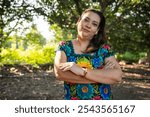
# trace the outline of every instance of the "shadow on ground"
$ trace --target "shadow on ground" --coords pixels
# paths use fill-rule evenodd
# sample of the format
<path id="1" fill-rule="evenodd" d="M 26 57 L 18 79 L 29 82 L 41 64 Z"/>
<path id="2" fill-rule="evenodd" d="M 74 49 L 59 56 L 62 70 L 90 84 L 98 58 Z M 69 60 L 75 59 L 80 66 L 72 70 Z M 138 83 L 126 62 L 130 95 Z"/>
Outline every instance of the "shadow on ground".
<path id="1" fill-rule="evenodd" d="M 1 67 L 0 72 L 1 70 L 0 77 L 0 99 L 3 100 L 55 100 L 59 100 L 63 99 L 63 95 L 64 91 L 63 86 L 63 82 L 59 81 L 56 80 L 53 73 L 52 69 L 48 66 L 43 66 L 39 68 L 32 68 L 34 67 L 28 65 L 26 66 L 21 66 L 17 65 L 13 66 L 8 65 L 6 66 Z M 144 65 L 132 64 L 134 65 L 121 65 L 122 68 L 124 73 L 123 75 L 123 79 L 121 83 L 112 85 L 112 91 L 114 96 L 114 100 L 149 100 L 150 98 L 150 92 L 149 94 L 150 88 L 150 68 Z"/>

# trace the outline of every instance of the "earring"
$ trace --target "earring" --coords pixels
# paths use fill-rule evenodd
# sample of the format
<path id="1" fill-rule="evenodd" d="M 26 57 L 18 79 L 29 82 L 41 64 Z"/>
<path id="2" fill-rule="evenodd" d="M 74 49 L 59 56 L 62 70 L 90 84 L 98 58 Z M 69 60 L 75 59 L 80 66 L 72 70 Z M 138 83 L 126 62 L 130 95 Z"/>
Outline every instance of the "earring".
<path id="1" fill-rule="evenodd" d="M 95 35 L 97 35 L 98 31 L 96 31 Z"/>

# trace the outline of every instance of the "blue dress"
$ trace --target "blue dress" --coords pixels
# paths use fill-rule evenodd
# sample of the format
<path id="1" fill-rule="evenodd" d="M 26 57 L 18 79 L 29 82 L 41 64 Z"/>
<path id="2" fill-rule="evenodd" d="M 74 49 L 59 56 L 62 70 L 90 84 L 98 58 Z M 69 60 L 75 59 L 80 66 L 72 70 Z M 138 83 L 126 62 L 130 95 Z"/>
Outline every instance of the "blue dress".
<path id="1" fill-rule="evenodd" d="M 73 46 L 72 41 L 61 41 L 57 49 L 57 51 L 64 51 L 67 57 L 67 62 L 74 62 L 80 66 L 82 67 L 86 67 L 88 69 L 102 69 L 104 65 L 104 62 L 105 58 L 109 57 L 114 55 L 110 48 L 110 46 L 106 44 L 102 45 L 97 52 L 93 53 L 92 55 L 90 54 L 85 54 L 87 53 L 81 54 L 76 54 Z M 65 99 L 70 100 L 107 100 L 112 99 L 112 95 L 110 85 L 108 84 L 97 83 L 85 84 L 81 84 L 66 82 L 64 82 Z"/>

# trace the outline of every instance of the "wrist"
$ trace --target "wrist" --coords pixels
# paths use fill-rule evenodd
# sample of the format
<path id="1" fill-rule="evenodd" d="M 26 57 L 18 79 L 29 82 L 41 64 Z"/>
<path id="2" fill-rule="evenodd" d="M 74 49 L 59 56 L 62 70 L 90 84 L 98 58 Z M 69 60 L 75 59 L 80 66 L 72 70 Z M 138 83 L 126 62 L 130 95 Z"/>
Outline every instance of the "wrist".
<path id="1" fill-rule="evenodd" d="M 82 68 L 83 71 L 82 76 L 82 77 L 86 77 L 87 72 L 87 68 Z"/>

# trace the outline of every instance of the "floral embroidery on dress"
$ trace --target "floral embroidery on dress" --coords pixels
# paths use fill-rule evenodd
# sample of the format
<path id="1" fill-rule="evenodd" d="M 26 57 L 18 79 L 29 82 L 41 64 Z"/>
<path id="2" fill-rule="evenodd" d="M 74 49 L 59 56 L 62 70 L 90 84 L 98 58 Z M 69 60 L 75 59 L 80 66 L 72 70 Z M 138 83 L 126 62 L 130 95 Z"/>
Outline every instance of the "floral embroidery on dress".
<path id="1" fill-rule="evenodd" d="M 89 99 L 93 97 L 94 89 L 92 85 L 88 84 L 78 84 L 77 87 L 77 95 L 79 98 L 84 100 Z"/>
<path id="2" fill-rule="evenodd" d="M 64 85 L 65 93 L 65 98 L 69 100 L 70 98 L 70 89 L 68 85 Z"/>
<path id="3" fill-rule="evenodd" d="M 98 51 L 91 55 L 92 54 L 75 54 L 73 46 L 72 41 L 63 41 L 59 43 L 59 47 L 58 47 L 57 51 L 64 51 L 67 57 L 67 61 L 70 62 L 74 62 L 78 64 L 79 66 L 90 69 L 103 69 L 104 65 L 104 62 L 105 58 L 109 57 L 113 55 L 115 55 L 114 54 L 111 49 L 109 45 L 106 44 L 100 47 Z M 93 84 L 78 84 L 74 83 L 64 82 L 65 98 L 65 99 L 70 100 L 105 100 L 112 99 L 112 95 L 110 85 L 106 84 L 97 83 Z"/>
<path id="4" fill-rule="evenodd" d="M 103 61 L 102 57 L 98 57 L 100 58 L 96 58 L 92 59 L 92 61 L 94 68 L 99 68 L 97 67 L 101 66 L 104 61 Z"/>
<path id="5" fill-rule="evenodd" d="M 88 58 L 83 57 L 82 58 L 78 58 L 76 63 L 80 66 L 84 68 L 93 69 L 92 64 L 90 61 L 91 60 L 86 59 Z"/>
<path id="6" fill-rule="evenodd" d="M 95 97 L 91 99 L 95 100 L 101 100 L 103 99 L 99 96 L 95 96 Z"/>
<path id="7" fill-rule="evenodd" d="M 110 99 L 111 93 L 110 85 L 104 84 L 106 85 L 102 84 L 99 88 L 99 90 L 101 94 L 102 97 L 106 100 Z"/>

